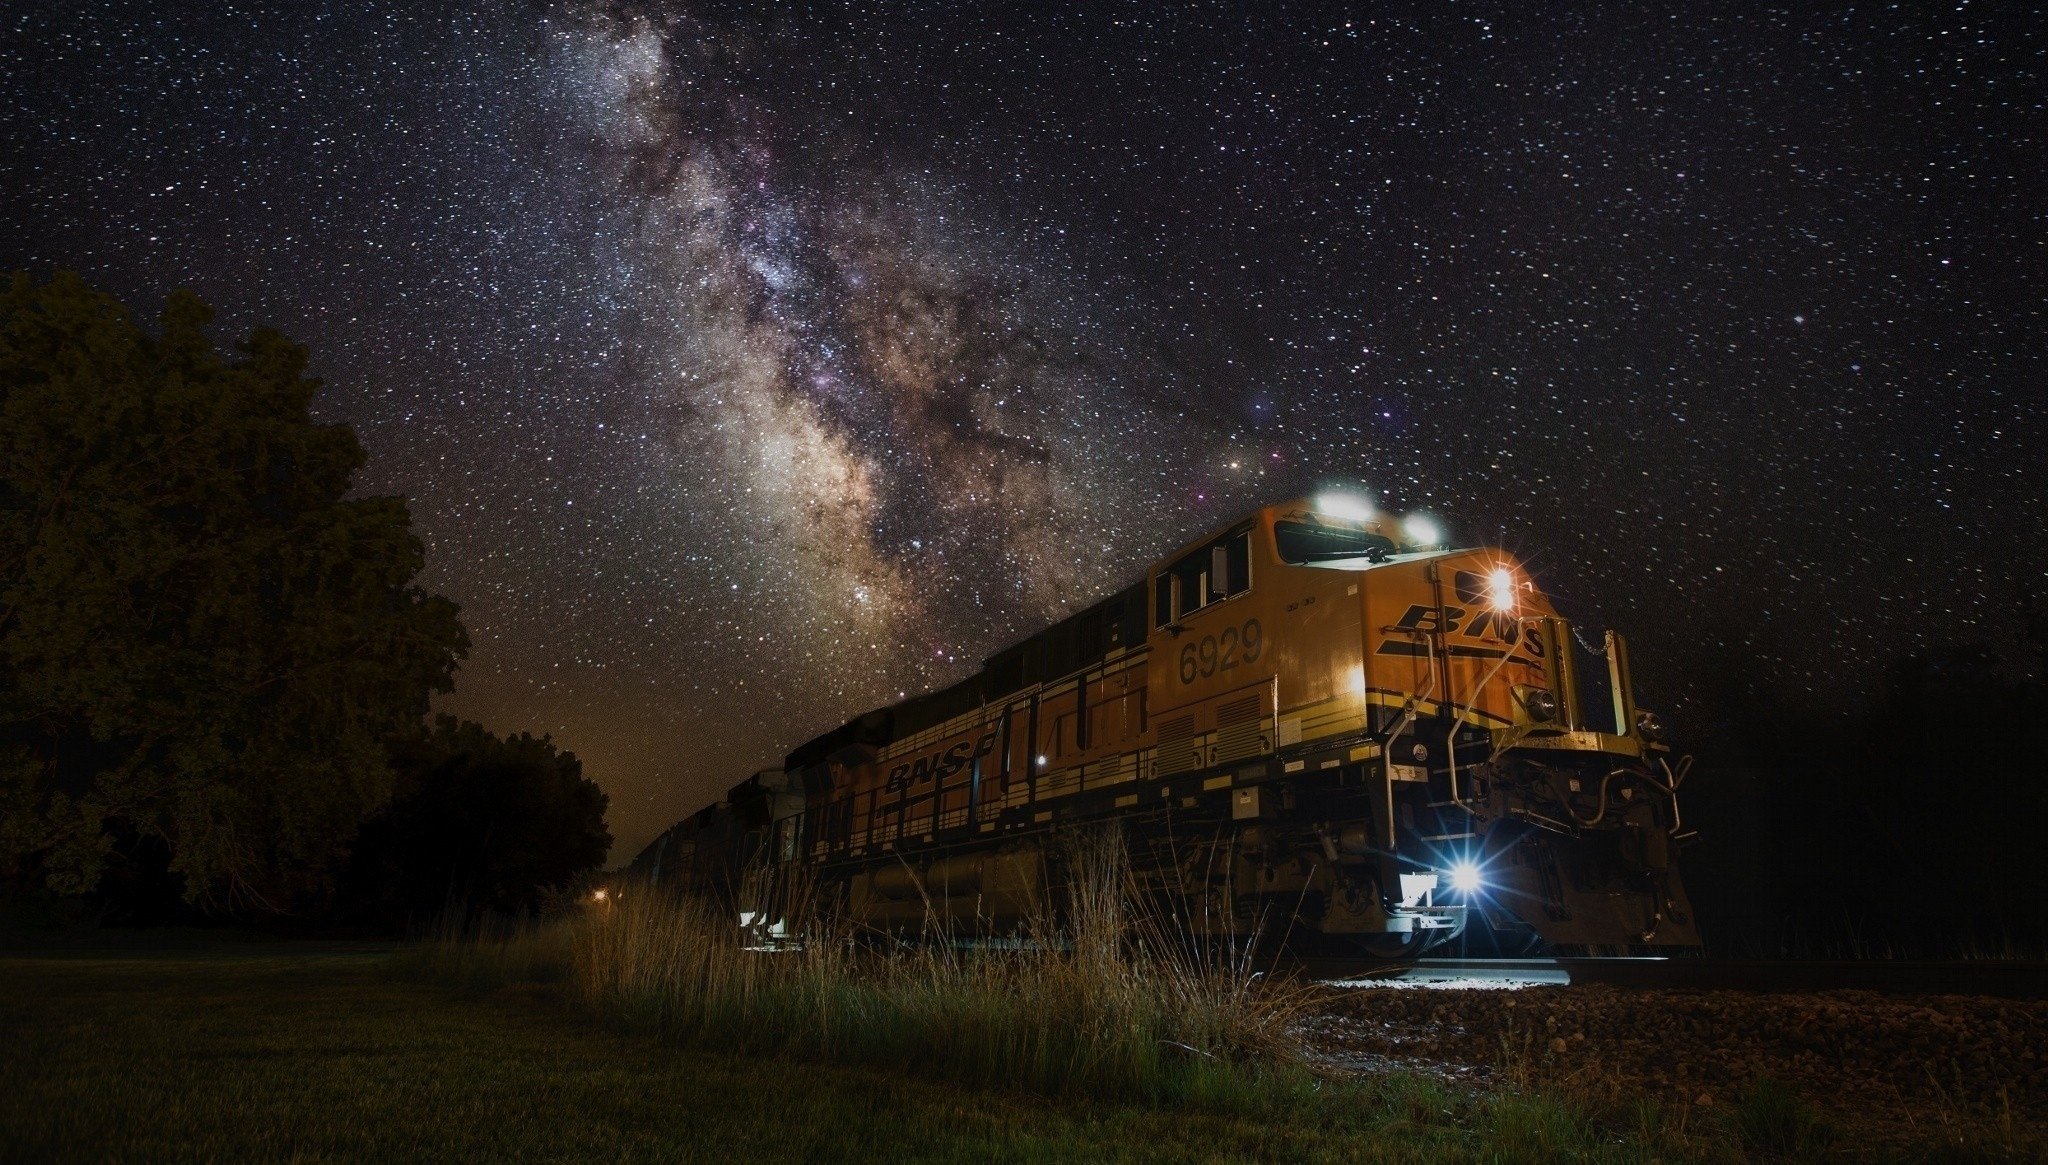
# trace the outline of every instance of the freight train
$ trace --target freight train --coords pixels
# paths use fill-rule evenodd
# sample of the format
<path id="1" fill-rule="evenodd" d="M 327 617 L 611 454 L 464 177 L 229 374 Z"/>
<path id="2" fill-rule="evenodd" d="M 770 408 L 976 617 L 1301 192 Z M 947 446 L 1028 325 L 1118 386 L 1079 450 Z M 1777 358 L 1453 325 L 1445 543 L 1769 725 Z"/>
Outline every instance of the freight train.
<path id="1" fill-rule="evenodd" d="M 1467 933 L 1493 952 L 1614 953 L 1697 949 L 1701 937 L 1673 858 L 1689 837 L 1678 799 L 1689 765 L 1667 746 L 1658 718 L 1636 705 L 1625 641 L 1614 631 L 1585 644 L 1517 557 L 1499 548 L 1453 549 L 1427 517 L 1383 515 L 1357 497 L 1323 496 L 1268 506 L 1178 548 L 1131 585 L 986 660 L 980 671 L 949 687 L 869 712 L 813 739 L 657 838 L 629 867 L 644 882 L 717 897 L 763 942 L 786 936 L 792 894 L 870 934 L 942 931 L 963 937 L 1016 935 L 1057 905 L 1066 876 L 1061 837 L 1100 822 L 1122 829 L 1137 881 L 1197 937 L 1274 939 L 1296 949 L 1336 949 L 1389 959 L 1411 958 Z"/>

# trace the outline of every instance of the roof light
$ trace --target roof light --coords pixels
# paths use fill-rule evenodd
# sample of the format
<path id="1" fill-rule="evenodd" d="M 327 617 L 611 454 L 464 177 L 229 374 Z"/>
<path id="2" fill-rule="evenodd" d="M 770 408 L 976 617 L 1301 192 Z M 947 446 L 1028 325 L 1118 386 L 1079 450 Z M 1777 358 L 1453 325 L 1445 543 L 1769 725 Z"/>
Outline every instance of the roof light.
<path id="1" fill-rule="evenodd" d="M 1343 520 L 1365 522 L 1374 519 L 1375 511 L 1370 501 L 1362 497 L 1345 494 L 1323 494 L 1314 499 L 1313 508 L 1318 513 Z"/>
<path id="2" fill-rule="evenodd" d="M 1441 532 L 1436 523 L 1425 515 L 1414 514 L 1407 517 L 1403 524 L 1403 530 L 1413 544 L 1431 546 L 1440 544 L 1442 540 Z"/>

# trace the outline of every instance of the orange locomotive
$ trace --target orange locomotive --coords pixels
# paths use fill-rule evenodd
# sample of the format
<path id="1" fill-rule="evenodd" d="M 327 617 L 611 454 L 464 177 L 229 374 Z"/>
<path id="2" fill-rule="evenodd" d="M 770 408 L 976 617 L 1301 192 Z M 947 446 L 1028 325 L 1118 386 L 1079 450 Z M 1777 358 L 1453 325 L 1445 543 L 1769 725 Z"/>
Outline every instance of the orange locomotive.
<path id="1" fill-rule="evenodd" d="M 962 683 L 867 714 L 810 742 L 661 838 L 633 863 L 647 877 L 730 895 L 748 926 L 779 929 L 782 891 L 800 870 L 826 905 L 876 929 L 920 929 L 937 918 L 958 933 L 1002 934 L 1019 928 L 1062 884 L 1060 827 L 1099 820 L 1123 824 L 1137 874 L 1198 934 L 1281 934 L 1294 947 L 1335 946 L 1405 958 L 1456 937 L 1476 913 L 1497 950 L 1544 944 L 1558 952 L 1697 947 L 1699 935 L 1672 859 L 1684 834 L 1677 796 L 1687 765 L 1672 762 L 1654 717 L 1634 706 L 1625 643 L 1611 631 L 1605 638 L 1607 708 L 1583 699 L 1573 632 L 1513 556 L 1497 549 L 1447 549 L 1427 520 L 1382 518 L 1354 499 L 1322 498 L 1271 506 L 1179 549 L 1137 584 L 998 654 Z"/>

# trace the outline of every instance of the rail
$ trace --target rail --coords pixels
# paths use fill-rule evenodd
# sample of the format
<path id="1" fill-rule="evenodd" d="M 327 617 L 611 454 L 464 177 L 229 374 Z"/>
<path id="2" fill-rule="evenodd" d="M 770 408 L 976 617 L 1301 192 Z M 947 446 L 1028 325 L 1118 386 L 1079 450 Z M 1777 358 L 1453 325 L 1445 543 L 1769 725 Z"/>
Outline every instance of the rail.
<path id="1" fill-rule="evenodd" d="M 1751 960 L 1674 957 L 1567 957 L 1544 959 L 1481 959 L 1423 958 L 1402 965 L 1366 960 L 1317 958 L 1281 959 L 1273 970 L 1335 985 L 1386 981 L 1417 985 L 1471 986 L 1477 984 L 1571 987 L 1596 985 L 1629 990 L 1716 990 L 1793 993 L 1853 990 L 1906 995 L 1969 995 L 2031 1000 L 2048 999 L 2048 962 L 2025 960 L 1963 960 L 1946 962 L 1902 960 Z"/>

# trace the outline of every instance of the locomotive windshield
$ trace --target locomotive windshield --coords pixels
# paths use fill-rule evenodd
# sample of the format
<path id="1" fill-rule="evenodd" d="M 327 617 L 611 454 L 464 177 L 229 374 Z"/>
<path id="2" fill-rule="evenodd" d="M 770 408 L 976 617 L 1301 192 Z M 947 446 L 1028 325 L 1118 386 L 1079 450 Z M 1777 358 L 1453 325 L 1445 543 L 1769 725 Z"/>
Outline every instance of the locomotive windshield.
<path id="1" fill-rule="evenodd" d="M 1303 564 L 1360 558 L 1375 562 L 1385 561 L 1396 552 L 1397 547 L 1391 539 L 1365 530 L 1298 522 L 1282 521 L 1275 524 L 1275 536 L 1279 557 L 1288 563 Z"/>

